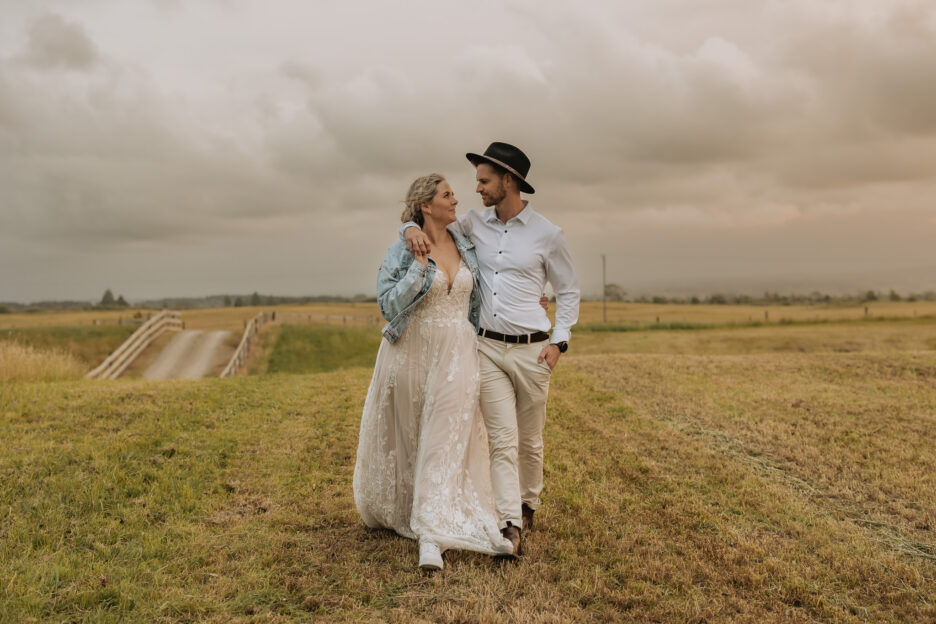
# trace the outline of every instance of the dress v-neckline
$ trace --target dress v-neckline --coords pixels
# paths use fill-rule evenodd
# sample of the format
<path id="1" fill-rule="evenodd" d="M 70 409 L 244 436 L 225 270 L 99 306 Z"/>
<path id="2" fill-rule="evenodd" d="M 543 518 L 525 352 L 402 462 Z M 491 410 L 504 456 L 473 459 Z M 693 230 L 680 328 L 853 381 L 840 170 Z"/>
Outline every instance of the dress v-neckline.
<path id="1" fill-rule="evenodd" d="M 455 273 L 455 275 L 451 278 L 449 278 L 448 274 L 442 269 L 441 265 L 437 263 L 437 268 L 438 272 L 442 274 L 446 281 L 447 285 L 446 295 L 450 295 L 456 279 L 463 263 L 463 261 L 460 257 Z"/>

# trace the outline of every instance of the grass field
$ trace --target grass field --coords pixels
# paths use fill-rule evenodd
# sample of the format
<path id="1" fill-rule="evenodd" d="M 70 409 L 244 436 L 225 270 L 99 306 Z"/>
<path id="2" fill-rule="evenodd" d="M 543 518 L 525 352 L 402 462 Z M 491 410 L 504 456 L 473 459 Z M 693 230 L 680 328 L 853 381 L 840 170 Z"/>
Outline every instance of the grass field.
<path id="1" fill-rule="evenodd" d="M 42 311 L 27 313 L 0 314 L 0 329 L 16 329 L 30 327 L 71 327 L 105 325 L 131 325 L 135 327 L 148 315 L 158 313 L 158 311 L 129 309 L 130 310 L 48 311 Z"/>
<path id="2" fill-rule="evenodd" d="M 865 304 L 848 304 L 769 306 L 662 304 L 608 302 L 606 315 L 608 323 L 646 324 L 663 323 L 688 323 L 722 325 L 761 322 L 773 323 L 788 322 L 860 320 L 865 318 Z M 245 323 L 259 312 L 276 310 L 281 313 L 339 317 L 374 322 L 381 325 L 379 308 L 375 302 L 357 303 L 322 303 L 249 307 L 210 308 L 181 311 L 187 329 L 216 329 L 243 330 Z M 135 311 L 73 311 L 69 312 L 45 312 L 0 315 L 0 330 L 40 326 L 85 326 L 93 323 L 114 324 L 120 319 L 128 322 Z M 871 318 L 890 317 L 897 318 L 936 317 L 936 301 L 905 302 L 882 302 L 867 303 L 868 313 Z M 579 320 L 581 326 L 602 322 L 605 315 L 601 302 L 588 301 L 582 303 Z M 550 303 L 550 314 L 554 315 L 556 303 Z"/>
<path id="3" fill-rule="evenodd" d="M 772 306 L 664 304 L 649 304 L 616 302 L 607 304 L 607 322 L 640 323 L 671 323 L 732 324 L 758 322 L 776 323 L 787 321 L 835 321 L 864 319 L 866 306 L 870 317 L 909 317 L 936 316 L 936 302 L 931 301 L 915 302 L 887 302 L 862 304 L 839 304 Z M 601 302 L 583 302 L 579 318 L 581 324 L 599 323 L 605 320 Z M 551 304 L 551 309 L 554 313 L 555 304 Z"/>
<path id="4" fill-rule="evenodd" d="M 9 330 L 0 330 L 0 342 L 16 342 L 36 348 L 48 350 L 57 350 L 70 354 L 87 367 L 89 370 L 103 361 L 112 351 L 118 347 L 137 329 L 138 325 L 121 325 L 79 326 L 64 326 L 40 325 Z M 60 318 L 65 321 L 74 320 L 69 317 Z"/>
<path id="5" fill-rule="evenodd" d="M 777 327 L 730 327 L 707 330 L 643 330 L 620 332 L 575 330 L 572 354 L 664 353 L 671 354 L 719 355 L 792 352 L 797 353 L 824 353 L 936 351 L 936 319 L 908 319 L 888 322 L 850 322 L 792 325 Z M 252 370 L 251 374 L 322 372 L 350 366 L 372 366 L 380 339 L 379 328 L 313 324 L 309 325 L 270 325 L 270 333 L 262 338 L 261 354 Z"/>
<path id="6" fill-rule="evenodd" d="M 331 371 L 336 369 L 360 366 L 366 367 L 373 366 L 381 338 L 379 330 L 372 327 L 350 327 L 326 325 L 281 325 L 271 352 L 267 360 L 266 373 L 307 373 Z"/>
<path id="7" fill-rule="evenodd" d="M 281 312 L 310 315 L 344 316 L 358 318 L 378 318 L 380 313 L 376 303 L 321 303 L 316 304 L 232 307 L 182 310 L 181 314 L 187 329 L 214 329 L 243 330 L 245 323 L 259 312 L 276 310 Z M 76 327 L 123 324 L 138 327 L 140 320 L 132 317 L 137 314 L 144 317 L 159 311 L 131 310 L 116 311 L 49 311 L 0 315 L 0 330 L 33 327 L 62 326 Z"/>
<path id="8" fill-rule="evenodd" d="M 652 353 L 714 355 L 790 352 L 797 353 L 844 353 L 865 352 L 936 351 L 936 319 L 908 319 L 886 322 L 843 321 L 839 323 L 752 327 L 718 327 L 708 330 L 648 330 L 621 332 L 603 332 L 573 331 L 574 354 L 617 353 Z"/>
<path id="9" fill-rule="evenodd" d="M 37 348 L 17 341 L 0 341 L 0 382 L 8 383 L 26 381 L 53 381 L 82 378 L 86 370 L 82 363 L 73 356 L 61 350 Z"/>
<path id="10" fill-rule="evenodd" d="M 546 431 L 546 493 L 523 559 L 513 564 L 466 553 L 447 553 L 445 571 L 430 576 L 416 571 L 417 545 L 391 533 L 364 529 L 354 509 L 350 488 L 360 414 L 379 335 L 374 327 L 273 326 L 256 372 L 283 372 L 222 380 L 14 383 L 0 388 L 0 622 L 291 622 L 295 621 L 594 622 L 928 622 L 936 617 L 936 321 L 905 314 L 907 320 L 672 331 L 578 332 L 553 377 Z"/>
<path id="11" fill-rule="evenodd" d="M 187 329 L 216 329 L 243 330 L 246 322 L 260 312 L 265 311 L 297 315 L 330 316 L 337 325 L 343 323 L 339 318 L 347 317 L 348 324 L 361 323 L 379 323 L 380 313 L 376 303 L 320 303 L 318 304 L 288 305 L 230 308 L 213 308 L 182 311 L 182 317 Z"/>

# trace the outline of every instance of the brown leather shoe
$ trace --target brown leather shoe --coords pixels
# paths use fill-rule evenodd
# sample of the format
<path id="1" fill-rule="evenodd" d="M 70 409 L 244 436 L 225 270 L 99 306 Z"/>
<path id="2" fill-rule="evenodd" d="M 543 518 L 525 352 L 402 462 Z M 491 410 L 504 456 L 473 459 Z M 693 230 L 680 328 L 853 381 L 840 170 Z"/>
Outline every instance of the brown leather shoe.
<path id="1" fill-rule="evenodd" d="M 502 535 L 512 543 L 514 549 L 512 555 L 514 557 L 519 557 L 521 554 L 521 531 L 519 529 L 508 522 L 508 526 L 501 530 Z"/>
<path id="2" fill-rule="evenodd" d="M 530 508 L 527 504 L 523 503 L 522 506 L 522 531 L 525 533 L 532 530 L 534 525 L 533 522 L 534 510 Z"/>

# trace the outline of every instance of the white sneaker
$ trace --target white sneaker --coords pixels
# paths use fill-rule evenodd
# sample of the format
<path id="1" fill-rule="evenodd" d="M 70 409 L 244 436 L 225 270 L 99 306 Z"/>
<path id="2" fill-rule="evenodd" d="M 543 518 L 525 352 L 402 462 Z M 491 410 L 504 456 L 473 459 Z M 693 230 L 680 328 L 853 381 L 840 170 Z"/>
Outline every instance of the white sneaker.
<path id="1" fill-rule="evenodd" d="M 428 570 L 439 570 L 443 569 L 443 559 L 439 548 L 435 543 L 426 541 L 421 541 L 419 551 L 419 567 Z"/>

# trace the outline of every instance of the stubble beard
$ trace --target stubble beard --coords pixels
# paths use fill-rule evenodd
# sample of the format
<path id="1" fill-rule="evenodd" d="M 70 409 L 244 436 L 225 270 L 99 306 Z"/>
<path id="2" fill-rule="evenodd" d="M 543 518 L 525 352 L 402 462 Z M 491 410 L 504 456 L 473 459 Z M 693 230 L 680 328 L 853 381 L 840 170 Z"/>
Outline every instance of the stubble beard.
<path id="1" fill-rule="evenodd" d="M 506 196 L 506 191 L 501 187 L 496 191 L 488 195 L 482 197 L 482 202 L 485 207 L 489 207 L 496 206 L 504 200 Z"/>

